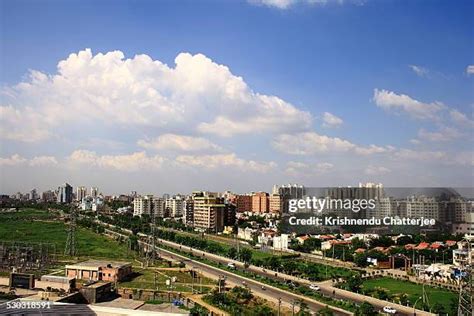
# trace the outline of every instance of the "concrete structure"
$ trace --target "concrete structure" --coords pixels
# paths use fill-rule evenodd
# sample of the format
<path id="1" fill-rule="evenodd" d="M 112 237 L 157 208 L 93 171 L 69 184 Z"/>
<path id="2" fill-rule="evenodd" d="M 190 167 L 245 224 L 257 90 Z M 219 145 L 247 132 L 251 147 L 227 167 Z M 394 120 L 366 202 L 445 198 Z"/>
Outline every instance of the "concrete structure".
<path id="1" fill-rule="evenodd" d="M 288 250 L 288 243 L 289 239 L 287 234 L 280 234 L 282 235 L 273 237 L 273 248 L 276 250 L 284 251 Z"/>
<path id="2" fill-rule="evenodd" d="M 100 281 L 83 287 L 79 290 L 87 302 L 87 303 L 92 304 L 103 301 L 112 296 L 113 292 L 112 291 L 112 282 L 107 282 Z"/>
<path id="3" fill-rule="evenodd" d="M 264 192 L 257 192 L 252 195 L 252 212 L 255 213 L 268 213 L 269 209 L 269 198 L 268 193 Z"/>
<path id="4" fill-rule="evenodd" d="M 184 212 L 184 208 L 185 202 L 184 198 L 180 195 L 176 195 L 171 198 L 167 199 L 165 205 L 166 207 L 169 211 L 169 216 L 174 218 L 179 217 L 181 217 Z"/>
<path id="5" fill-rule="evenodd" d="M 407 217 L 414 218 L 422 218 L 420 217 L 428 218 L 432 218 L 439 221 L 439 210 L 440 206 L 438 202 L 435 198 L 431 197 L 420 196 L 418 197 L 413 196 L 408 198 L 407 199 L 407 203 L 406 207 L 407 213 Z"/>
<path id="6" fill-rule="evenodd" d="M 151 215 L 152 209 L 152 202 L 153 196 L 151 195 L 146 195 L 144 196 L 136 197 L 133 201 L 134 210 L 133 215 L 136 216 L 141 216 L 144 214 Z"/>
<path id="7" fill-rule="evenodd" d="M 280 194 L 271 194 L 269 198 L 269 210 L 271 213 L 280 214 L 282 214 L 281 213 L 283 206 L 283 200 Z"/>
<path id="8" fill-rule="evenodd" d="M 166 200 L 160 197 L 154 197 L 152 201 L 152 211 L 153 215 L 157 218 L 164 218 L 168 217 L 168 212 L 166 208 Z"/>
<path id="9" fill-rule="evenodd" d="M 76 189 L 76 200 L 80 202 L 85 198 L 87 194 L 87 190 L 86 187 L 82 186 L 78 186 Z"/>
<path id="10" fill-rule="evenodd" d="M 238 213 L 251 212 L 252 210 L 252 196 L 250 195 L 237 195 L 235 198 L 236 210 Z"/>
<path id="11" fill-rule="evenodd" d="M 71 203 L 73 199 L 73 190 L 72 186 L 67 183 L 65 183 L 65 184 L 59 187 L 58 186 L 57 202 L 60 203 Z"/>
<path id="12" fill-rule="evenodd" d="M 225 206 L 223 198 L 219 197 L 217 193 L 205 192 L 193 192 L 193 198 L 194 204 L 193 211 L 194 213 L 193 217 L 194 227 L 213 232 L 222 232 L 224 227 L 225 211 Z"/>
<path id="13" fill-rule="evenodd" d="M 106 281 L 120 281 L 132 273 L 132 264 L 128 262 L 117 262 L 109 261 L 91 260 L 80 262 L 80 263 L 70 265 L 66 265 L 66 276 L 70 278 L 84 279 L 89 280 L 97 281 L 101 280 Z"/>
<path id="14" fill-rule="evenodd" d="M 56 193 L 54 191 L 48 190 L 49 191 L 44 191 L 42 194 L 42 201 L 48 203 L 48 202 L 52 202 L 56 201 Z"/>
<path id="15" fill-rule="evenodd" d="M 192 196 L 186 198 L 185 202 L 183 218 L 183 223 L 187 226 L 193 226 L 194 216 L 194 201 L 192 197 Z"/>
<path id="16" fill-rule="evenodd" d="M 90 192 L 90 196 L 94 198 L 98 197 L 99 193 L 99 191 L 97 187 L 91 187 Z"/>

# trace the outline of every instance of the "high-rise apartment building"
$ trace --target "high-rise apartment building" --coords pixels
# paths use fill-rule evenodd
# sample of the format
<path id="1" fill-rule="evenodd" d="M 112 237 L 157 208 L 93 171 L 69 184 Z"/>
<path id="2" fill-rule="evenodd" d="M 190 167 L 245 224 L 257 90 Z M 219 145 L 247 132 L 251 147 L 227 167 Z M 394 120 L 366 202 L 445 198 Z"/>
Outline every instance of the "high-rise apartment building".
<path id="1" fill-rule="evenodd" d="M 67 183 L 66 183 L 58 187 L 57 202 L 60 203 L 71 203 L 73 199 L 73 190 L 72 186 Z"/>
<path id="2" fill-rule="evenodd" d="M 250 212 L 252 211 L 252 196 L 250 195 L 237 195 L 235 199 L 236 209 L 236 211 L 239 213 Z"/>
<path id="3" fill-rule="evenodd" d="M 91 187 L 90 191 L 90 195 L 92 198 L 96 198 L 98 196 L 99 192 L 98 188 L 96 187 Z"/>
<path id="4" fill-rule="evenodd" d="M 184 199 L 185 198 L 180 195 L 176 195 L 166 200 L 166 207 L 169 211 L 169 216 L 174 218 L 182 216 L 184 208 Z"/>
<path id="5" fill-rule="evenodd" d="M 422 217 L 439 221 L 440 217 L 440 203 L 433 197 L 427 197 L 423 196 L 415 197 L 417 196 L 412 196 L 407 199 L 407 203 L 406 207 L 407 213 L 407 217 L 414 218 L 420 218 Z"/>
<path id="6" fill-rule="evenodd" d="M 194 227 L 213 232 L 220 232 L 224 229 L 225 208 L 224 199 L 220 197 L 219 198 L 217 193 L 205 192 L 193 192 L 194 212 L 193 216 L 194 218 Z"/>
<path id="7" fill-rule="evenodd" d="M 183 221 L 186 226 L 193 226 L 194 218 L 194 201 L 192 196 L 188 196 L 185 201 L 184 212 L 183 217 Z"/>
<path id="8" fill-rule="evenodd" d="M 133 215 L 136 216 L 141 216 L 144 214 L 151 215 L 152 209 L 152 204 L 153 196 L 151 195 L 144 195 L 146 196 L 141 196 L 137 197 L 133 200 L 133 204 L 134 208 Z"/>
<path id="9" fill-rule="evenodd" d="M 46 191 L 45 190 L 42 194 L 42 201 L 47 203 L 57 201 L 56 194 L 54 191 L 50 190 Z"/>
<path id="10" fill-rule="evenodd" d="M 282 208 L 283 207 L 282 202 L 283 202 L 282 198 L 280 194 L 271 194 L 269 197 L 269 210 L 271 213 L 280 214 L 281 214 Z"/>
<path id="11" fill-rule="evenodd" d="M 86 187 L 82 186 L 78 186 L 76 189 L 76 200 L 80 202 L 81 201 L 85 198 L 87 194 L 87 190 Z"/>
<path id="12" fill-rule="evenodd" d="M 252 212 L 255 213 L 268 213 L 269 209 L 269 198 L 268 193 L 264 192 L 257 192 L 252 195 Z"/>
<path id="13" fill-rule="evenodd" d="M 154 198 L 153 199 L 153 203 L 152 207 L 153 209 L 153 213 L 156 218 L 164 218 L 168 217 L 166 206 L 166 200 L 160 197 L 156 197 Z"/>

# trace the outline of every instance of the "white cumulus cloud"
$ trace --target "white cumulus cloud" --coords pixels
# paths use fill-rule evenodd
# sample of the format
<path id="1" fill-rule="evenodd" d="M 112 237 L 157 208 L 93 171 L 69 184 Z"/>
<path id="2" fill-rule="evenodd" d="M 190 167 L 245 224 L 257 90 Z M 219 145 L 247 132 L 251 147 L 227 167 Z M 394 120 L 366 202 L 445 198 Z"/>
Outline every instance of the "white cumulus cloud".
<path id="1" fill-rule="evenodd" d="M 370 165 L 364 170 L 365 174 L 370 175 L 381 175 L 386 174 L 391 172 L 392 171 L 388 168 L 381 166 L 376 166 Z"/>
<path id="2" fill-rule="evenodd" d="M 286 166 L 285 173 L 292 176 L 296 176 L 311 175 L 325 173 L 332 170 L 335 166 L 331 163 L 326 162 L 314 163 L 315 164 L 293 161 L 289 161 Z"/>
<path id="3" fill-rule="evenodd" d="M 414 65 L 409 65 L 409 67 L 416 75 L 420 77 L 424 77 L 428 76 L 429 72 L 430 71 L 426 68 L 420 66 Z"/>
<path id="4" fill-rule="evenodd" d="M 466 68 L 466 72 L 468 76 L 473 75 L 474 73 L 474 65 L 468 65 Z"/>
<path id="5" fill-rule="evenodd" d="M 462 135 L 457 129 L 448 127 L 444 127 L 437 131 L 432 132 L 424 130 L 423 128 L 419 130 L 418 135 L 419 139 L 426 140 L 433 142 L 441 142 L 450 141 L 460 137 Z"/>
<path id="6" fill-rule="evenodd" d="M 403 112 L 416 119 L 429 120 L 437 120 L 439 112 L 446 107 L 440 102 L 424 103 L 414 99 L 407 95 L 403 94 L 398 94 L 392 91 L 375 89 L 374 92 L 373 99 L 376 105 L 388 111 Z"/>
<path id="7" fill-rule="evenodd" d="M 339 127 L 343 124 L 343 120 L 335 115 L 328 112 L 324 112 L 323 115 L 322 120 L 323 118 L 323 126 L 326 127 L 331 128 L 335 128 Z"/>
<path id="8" fill-rule="evenodd" d="M 0 166 L 10 166 L 25 165 L 25 164 L 33 167 L 40 166 L 56 165 L 58 163 L 55 157 L 49 156 L 36 156 L 30 159 L 22 157 L 22 156 L 18 154 L 15 154 L 10 157 L 4 158 L 0 157 Z"/>
<path id="9" fill-rule="evenodd" d="M 176 158 L 176 162 L 185 166 L 198 167 L 206 169 L 213 169 L 226 167 L 230 167 L 239 169 L 243 171 L 251 171 L 261 173 L 265 173 L 275 168 L 278 165 L 274 162 L 261 162 L 250 160 L 246 160 L 238 157 L 233 153 L 229 154 L 201 155 L 181 155 Z"/>
<path id="10" fill-rule="evenodd" d="M 140 140 L 136 143 L 141 147 L 158 151 L 164 150 L 177 151 L 189 152 L 204 151 L 220 151 L 224 150 L 221 147 L 202 137 L 198 137 L 182 135 L 174 134 L 163 134 L 156 138 L 151 140 Z"/>
<path id="11" fill-rule="evenodd" d="M 138 55 L 127 59 L 121 51 L 93 54 L 90 49 L 85 49 L 59 62 L 56 74 L 47 74 L 36 71 L 31 71 L 28 79 L 16 85 L 4 89 L 0 109 L 0 136 L 9 139 L 31 142 L 38 141 L 62 133 L 61 127 L 77 127 L 86 122 L 90 124 L 100 124 L 102 128 L 113 128 L 117 126 L 150 129 L 185 130 L 191 133 L 197 131 L 227 136 L 243 133 L 287 132 L 307 129 L 312 121 L 312 116 L 278 97 L 255 92 L 245 83 L 244 79 L 233 74 L 228 67 L 216 63 L 202 54 L 181 53 L 176 56 L 174 67 L 170 67 L 158 60 L 153 60 L 149 55 Z M 229 121 L 232 125 L 226 126 Z"/>
<path id="12" fill-rule="evenodd" d="M 131 154 L 117 155 L 98 155 L 95 151 L 81 150 L 75 150 L 69 157 L 69 162 L 75 164 L 84 165 L 92 167 L 98 167 L 115 169 L 123 171 L 152 170 L 160 169 L 165 161 L 164 157 L 156 156 L 147 156 L 145 152 L 136 152 Z"/>
<path id="13" fill-rule="evenodd" d="M 384 153 L 395 150 L 390 146 L 381 147 L 375 145 L 361 146 L 351 143 L 350 141 L 335 137 L 330 137 L 325 135 L 321 135 L 314 132 L 303 132 L 305 133 L 291 134 L 283 134 L 279 135 L 273 140 L 272 144 L 275 149 L 288 154 L 297 155 L 313 155 L 319 153 L 337 153 L 348 152 L 350 151 L 360 155 L 369 155 L 379 153 Z"/>

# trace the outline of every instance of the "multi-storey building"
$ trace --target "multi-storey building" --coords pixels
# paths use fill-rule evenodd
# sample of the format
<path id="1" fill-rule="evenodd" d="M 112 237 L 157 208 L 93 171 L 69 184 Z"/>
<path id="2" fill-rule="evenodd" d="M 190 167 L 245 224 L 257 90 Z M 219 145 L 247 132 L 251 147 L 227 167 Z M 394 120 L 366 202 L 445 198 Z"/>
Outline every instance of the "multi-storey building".
<path id="1" fill-rule="evenodd" d="M 423 217 L 425 218 L 434 219 L 438 222 L 440 220 L 439 213 L 440 203 L 433 197 L 420 196 L 418 197 L 412 196 L 407 199 L 407 203 L 406 207 L 407 211 L 407 217 L 412 218 L 419 218 Z"/>
<path id="2" fill-rule="evenodd" d="M 252 195 L 252 212 L 255 213 L 268 213 L 269 209 L 269 198 L 268 193 L 264 192 L 257 192 Z"/>
<path id="3" fill-rule="evenodd" d="M 194 218 L 194 201 L 192 196 L 188 196 L 185 201 L 185 204 L 183 217 L 183 221 L 186 226 L 193 226 Z"/>
<path id="4" fill-rule="evenodd" d="M 133 215 L 136 216 L 141 216 L 144 214 L 151 215 L 152 209 L 152 204 L 153 196 L 151 195 L 144 195 L 146 196 L 141 196 L 137 197 L 133 200 L 133 204 L 134 208 Z"/>
<path id="5" fill-rule="evenodd" d="M 288 201 L 291 199 L 302 199 L 306 194 L 306 190 L 304 186 L 296 184 L 289 184 L 287 185 L 274 185 L 272 192 L 272 194 L 278 194 L 281 196 L 282 204 L 282 208 L 281 212 L 285 214 L 289 213 L 288 206 Z"/>
<path id="6" fill-rule="evenodd" d="M 164 218 L 168 217 L 168 211 L 166 208 L 166 200 L 160 197 L 154 197 L 152 203 L 152 211 L 153 215 L 157 218 Z"/>
<path id="7" fill-rule="evenodd" d="M 269 197 L 269 211 L 272 213 L 281 214 L 282 208 L 283 207 L 282 202 L 283 202 L 282 198 L 280 194 L 271 194 Z"/>
<path id="8" fill-rule="evenodd" d="M 98 196 L 99 192 L 98 188 L 96 187 L 91 187 L 90 191 L 90 195 L 91 197 L 96 198 Z"/>
<path id="9" fill-rule="evenodd" d="M 42 194 L 42 201 L 47 203 L 56 201 L 57 200 L 55 191 L 49 190 L 48 191 L 44 191 Z"/>
<path id="10" fill-rule="evenodd" d="M 38 199 L 37 189 L 36 191 L 36 189 L 32 189 L 30 192 L 30 200 L 35 201 Z"/>
<path id="11" fill-rule="evenodd" d="M 87 190 L 86 187 L 82 186 L 78 186 L 76 189 L 76 200 L 80 202 L 81 201 L 85 198 L 87 194 Z"/>
<path id="12" fill-rule="evenodd" d="M 224 229 L 225 208 L 224 199 L 219 197 L 217 193 L 205 192 L 193 192 L 194 207 L 193 212 L 194 223 L 194 227 L 213 232 L 220 232 Z"/>
<path id="13" fill-rule="evenodd" d="M 250 212 L 252 211 L 252 196 L 250 195 L 237 195 L 235 199 L 236 209 L 236 211 L 239 213 Z"/>
<path id="14" fill-rule="evenodd" d="M 180 195 L 176 195 L 166 200 L 166 207 L 169 211 L 169 216 L 174 218 L 182 216 L 184 207 L 184 198 Z"/>
<path id="15" fill-rule="evenodd" d="M 60 203 L 71 203 L 73 199 L 73 190 L 72 186 L 67 183 L 64 184 L 59 187 L 58 186 L 57 202 Z"/>

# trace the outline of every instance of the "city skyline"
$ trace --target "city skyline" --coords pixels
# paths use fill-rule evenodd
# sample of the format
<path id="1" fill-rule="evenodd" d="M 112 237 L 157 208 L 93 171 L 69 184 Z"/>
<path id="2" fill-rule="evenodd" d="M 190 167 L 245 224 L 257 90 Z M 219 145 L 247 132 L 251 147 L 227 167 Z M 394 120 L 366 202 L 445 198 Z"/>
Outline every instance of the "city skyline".
<path id="1" fill-rule="evenodd" d="M 87 13 L 93 2 L 2 2 L 2 8 L 10 14 L 3 17 L 2 37 L 0 117 L 0 151 L 1 193 L 9 194 L 37 189 L 42 192 L 65 182 L 107 188 L 112 192 L 190 192 L 197 189 L 213 191 L 268 191 L 274 183 L 299 183 L 308 186 L 334 186 L 355 185 L 359 182 L 381 182 L 388 186 L 473 186 L 473 82 L 474 78 L 472 2 L 460 1 L 454 6 L 444 2 L 428 7 L 421 2 L 329 1 L 325 4 L 277 0 L 269 1 L 203 2 L 197 5 L 185 1 L 177 3 L 141 3 L 132 10 L 121 0 L 111 9 L 106 1 L 94 6 L 97 15 Z"/>

